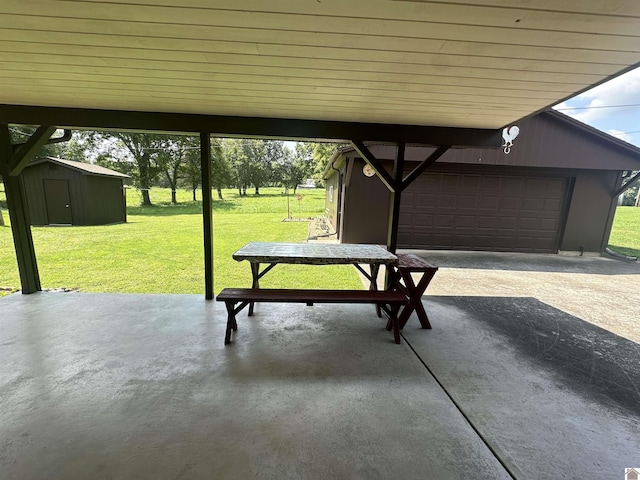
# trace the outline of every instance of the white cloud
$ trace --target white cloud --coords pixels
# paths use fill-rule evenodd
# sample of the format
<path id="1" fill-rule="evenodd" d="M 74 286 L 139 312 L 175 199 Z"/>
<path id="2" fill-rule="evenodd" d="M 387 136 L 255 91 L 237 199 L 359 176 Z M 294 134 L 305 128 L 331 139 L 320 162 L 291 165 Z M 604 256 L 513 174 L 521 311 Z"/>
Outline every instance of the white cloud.
<path id="1" fill-rule="evenodd" d="M 629 143 L 633 142 L 632 141 L 632 136 L 624 132 L 615 129 L 611 129 L 606 132 L 613 136 Z"/>
<path id="2" fill-rule="evenodd" d="M 640 68 L 638 68 L 596 87 L 577 96 L 577 100 L 589 107 L 597 107 L 613 105 L 627 105 L 640 104 Z M 578 110 L 569 114 L 575 118 L 586 123 L 592 122 L 596 120 L 613 114 L 620 115 L 632 113 L 636 113 L 639 107 L 628 107 L 624 108 L 591 108 L 583 110 Z"/>

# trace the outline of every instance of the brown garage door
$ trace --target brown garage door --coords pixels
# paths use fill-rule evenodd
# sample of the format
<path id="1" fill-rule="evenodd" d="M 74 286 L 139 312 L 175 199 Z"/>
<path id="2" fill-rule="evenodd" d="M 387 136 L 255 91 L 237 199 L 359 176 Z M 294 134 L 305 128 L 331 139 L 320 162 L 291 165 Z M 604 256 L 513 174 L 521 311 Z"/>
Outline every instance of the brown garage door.
<path id="1" fill-rule="evenodd" d="M 454 249 L 533 252 L 557 252 L 569 179 L 565 178 L 523 176 L 492 174 L 425 173 L 404 191 L 402 198 L 398 242 L 399 248 Z"/>

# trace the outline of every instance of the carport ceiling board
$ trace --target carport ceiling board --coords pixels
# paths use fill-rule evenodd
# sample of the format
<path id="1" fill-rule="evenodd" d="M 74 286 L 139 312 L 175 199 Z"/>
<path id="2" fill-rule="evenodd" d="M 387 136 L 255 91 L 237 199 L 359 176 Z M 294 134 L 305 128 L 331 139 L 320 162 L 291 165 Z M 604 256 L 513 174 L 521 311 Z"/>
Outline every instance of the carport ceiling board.
<path id="1" fill-rule="evenodd" d="M 0 5 L 0 104 L 319 120 L 498 129 L 625 71 L 640 61 L 640 1 L 626 1 L 476 0 L 439 2 L 371 0 L 218 0 L 131 0 L 87 1 L 1 0 Z"/>

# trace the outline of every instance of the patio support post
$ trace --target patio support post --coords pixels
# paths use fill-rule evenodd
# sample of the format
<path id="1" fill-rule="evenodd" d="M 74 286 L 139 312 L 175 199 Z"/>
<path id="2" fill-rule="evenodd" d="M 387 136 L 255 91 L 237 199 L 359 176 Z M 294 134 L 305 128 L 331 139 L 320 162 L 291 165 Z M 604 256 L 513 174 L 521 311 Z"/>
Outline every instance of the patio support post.
<path id="1" fill-rule="evenodd" d="M 21 182 L 19 176 L 11 175 L 13 152 L 8 124 L 0 124 L 0 173 L 3 179 L 14 243 L 21 285 L 22 294 L 30 294 L 41 290 L 41 286 L 27 208 Z"/>
<path id="2" fill-rule="evenodd" d="M 211 141 L 209 132 L 200 132 L 201 160 L 202 206 L 203 221 L 204 241 L 204 260 L 205 282 L 205 298 L 209 300 L 214 298 L 213 243 L 212 179 L 211 150 Z"/>
<path id="3" fill-rule="evenodd" d="M 398 144 L 398 150 L 392 171 L 393 187 L 390 200 L 389 217 L 387 244 L 387 250 L 392 253 L 396 253 L 400 209 L 403 173 L 405 157 L 405 143 L 403 142 Z"/>

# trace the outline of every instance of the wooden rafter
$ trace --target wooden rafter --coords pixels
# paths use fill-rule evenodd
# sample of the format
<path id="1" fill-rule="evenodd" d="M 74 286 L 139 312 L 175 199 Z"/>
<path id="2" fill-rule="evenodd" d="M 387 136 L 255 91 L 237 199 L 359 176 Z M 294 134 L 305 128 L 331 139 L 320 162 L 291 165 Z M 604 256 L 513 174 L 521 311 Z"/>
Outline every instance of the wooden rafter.
<path id="1" fill-rule="evenodd" d="M 391 176 L 384 168 L 380 161 L 372 154 L 362 141 L 356 140 L 352 140 L 351 143 L 356 151 L 374 170 L 380 179 L 391 192 L 395 191 L 397 187 L 396 179 Z"/>
<path id="2" fill-rule="evenodd" d="M 617 190 L 613 193 L 613 198 L 617 197 L 623 193 L 625 191 L 630 188 L 636 183 L 640 180 L 640 171 L 634 175 Z"/>
<path id="3" fill-rule="evenodd" d="M 13 154 L 10 160 L 10 176 L 18 176 L 22 171 L 39 151 L 41 147 L 48 143 L 51 136 L 56 130 L 56 127 L 52 126 L 39 126 L 36 130 L 25 143 L 20 146 Z"/>
<path id="4" fill-rule="evenodd" d="M 450 146 L 440 146 L 426 159 L 423 161 L 416 167 L 402 180 L 401 189 L 404 190 L 428 168 L 434 163 L 445 153 L 450 149 Z"/>

